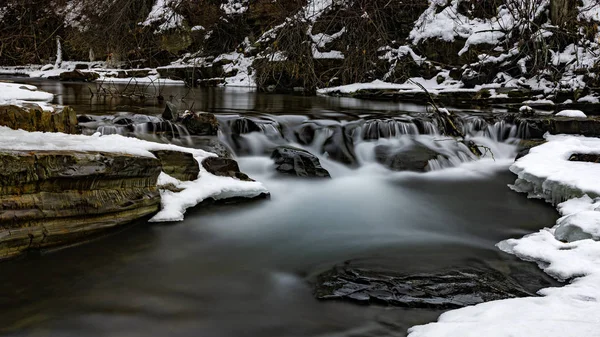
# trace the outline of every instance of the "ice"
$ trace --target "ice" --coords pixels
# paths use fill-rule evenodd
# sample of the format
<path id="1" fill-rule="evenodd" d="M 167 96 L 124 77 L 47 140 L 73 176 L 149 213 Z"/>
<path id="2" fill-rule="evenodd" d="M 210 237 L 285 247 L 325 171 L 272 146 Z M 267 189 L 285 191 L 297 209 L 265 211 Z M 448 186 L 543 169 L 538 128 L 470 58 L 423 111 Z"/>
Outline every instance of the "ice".
<path id="1" fill-rule="evenodd" d="M 54 99 L 54 95 L 50 93 L 38 90 L 38 88 L 32 85 L 13 83 L 0 82 L 0 105 L 12 105 L 23 106 L 24 103 L 34 104 L 39 106 L 46 111 L 53 111 L 53 108 L 50 103 Z"/>
<path id="2" fill-rule="evenodd" d="M 162 210 L 150 221 L 181 221 L 186 208 L 192 207 L 208 198 L 221 199 L 235 197 L 253 197 L 268 193 L 267 189 L 259 182 L 243 181 L 234 178 L 216 176 L 206 171 L 200 163 L 204 158 L 217 155 L 199 149 L 187 148 L 169 144 L 154 143 L 138 139 L 114 135 L 100 136 L 97 132 L 94 136 L 74 135 L 55 133 L 27 132 L 22 130 L 15 130 L 5 127 L 0 127 L 0 139 L 1 149 L 6 150 L 38 151 L 49 150 L 74 151 L 92 151 L 129 154 L 138 156 L 155 157 L 150 151 L 159 150 L 170 150 L 191 153 L 199 164 L 200 174 L 197 180 L 186 182 L 181 182 L 162 173 L 159 179 L 159 187 L 171 183 L 181 191 L 177 193 L 161 189 L 162 203 Z"/>
<path id="3" fill-rule="evenodd" d="M 562 110 L 556 114 L 556 116 L 563 117 L 583 118 L 587 118 L 586 114 L 579 110 Z"/>
<path id="4" fill-rule="evenodd" d="M 600 185 L 599 180 L 600 164 L 570 161 L 569 157 L 575 153 L 600 153 L 600 139 L 562 135 L 552 136 L 546 135 L 547 143 L 531 149 L 530 153 L 513 164 L 510 169 L 519 176 L 515 185 L 519 191 L 521 182 L 527 182 L 529 188 L 522 190 L 534 197 L 541 197 L 552 202 L 562 199 L 569 199 L 556 207 L 562 216 L 553 228 L 546 228 L 521 238 L 502 241 L 497 246 L 502 250 L 524 260 L 536 262 L 545 272 L 559 280 L 570 282 L 562 287 L 541 289 L 538 293 L 542 297 L 529 297 L 494 301 L 447 312 L 441 315 L 437 322 L 413 327 L 409 331 L 409 337 L 448 337 L 452 336 L 471 337 L 481 336 L 492 337 L 518 336 L 529 337 L 563 337 L 600 336 L 600 287 L 600 242 L 594 240 L 600 238 Z"/>

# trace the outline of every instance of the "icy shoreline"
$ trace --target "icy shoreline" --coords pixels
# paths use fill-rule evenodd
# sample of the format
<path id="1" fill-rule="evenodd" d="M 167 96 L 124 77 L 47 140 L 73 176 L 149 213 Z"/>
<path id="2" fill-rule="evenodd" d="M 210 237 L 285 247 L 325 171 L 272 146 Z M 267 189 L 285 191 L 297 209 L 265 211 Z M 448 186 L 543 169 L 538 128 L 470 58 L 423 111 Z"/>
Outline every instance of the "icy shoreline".
<path id="1" fill-rule="evenodd" d="M 518 239 L 508 239 L 497 244 L 498 248 L 527 261 L 536 262 L 541 269 L 558 280 L 571 282 L 563 287 L 542 289 L 538 292 L 541 297 L 528 297 L 494 301 L 450 311 L 441 315 L 437 322 L 409 328 L 409 337 L 492 336 L 526 336 L 531 337 L 600 336 L 600 318 L 598 314 L 600 307 L 600 242 L 596 241 L 600 235 L 600 181 L 597 177 L 600 172 L 600 164 L 569 160 L 573 154 L 600 154 L 600 139 L 577 136 L 555 135 L 546 135 L 547 143 L 531 149 L 530 153 L 517 161 L 509 168 L 519 176 L 512 188 L 517 191 L 526 193 L 533 198 L 541 198 L 556 205 L 561 217 L 553 228 L 546 228 Z"/>

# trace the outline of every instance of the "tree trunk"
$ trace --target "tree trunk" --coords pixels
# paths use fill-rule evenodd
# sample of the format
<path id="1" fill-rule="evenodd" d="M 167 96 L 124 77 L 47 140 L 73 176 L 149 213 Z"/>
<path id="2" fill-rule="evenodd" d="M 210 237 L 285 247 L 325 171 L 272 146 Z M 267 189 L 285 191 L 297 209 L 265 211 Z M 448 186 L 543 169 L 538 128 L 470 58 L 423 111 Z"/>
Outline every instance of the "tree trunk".
<path id="1" fill-rule="evenodd" d="M 552 24 L 559 27 L 563 27 L 568 24 L 573 23 L 577 16 L 578 10 L 578 0 L 551 0 L 551 5 L 550 12 L 551 20 Z"/>

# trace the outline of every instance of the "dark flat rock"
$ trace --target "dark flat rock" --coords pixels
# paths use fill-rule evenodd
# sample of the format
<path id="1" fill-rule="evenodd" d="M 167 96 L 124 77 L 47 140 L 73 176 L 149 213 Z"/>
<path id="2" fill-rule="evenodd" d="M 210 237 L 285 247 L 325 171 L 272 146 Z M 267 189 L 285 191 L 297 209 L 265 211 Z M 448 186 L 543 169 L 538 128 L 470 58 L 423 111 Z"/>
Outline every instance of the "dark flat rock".
<path id="1" fill-rule="evenodd" d="M 336 267 L 319 275 L 315 285 L 314 294 L 317 299 L 324 300 L 346 300 L 362 304 L 378 304 L 414 308 L 430 308 L 441 309 L 456 308 L 494 300 L 534 295 L 525 290 L 515 282 L 493 269 L 467 268 L 429 273 L 407 275 L 390 271 L 376 271 L 360 268 Z"/>

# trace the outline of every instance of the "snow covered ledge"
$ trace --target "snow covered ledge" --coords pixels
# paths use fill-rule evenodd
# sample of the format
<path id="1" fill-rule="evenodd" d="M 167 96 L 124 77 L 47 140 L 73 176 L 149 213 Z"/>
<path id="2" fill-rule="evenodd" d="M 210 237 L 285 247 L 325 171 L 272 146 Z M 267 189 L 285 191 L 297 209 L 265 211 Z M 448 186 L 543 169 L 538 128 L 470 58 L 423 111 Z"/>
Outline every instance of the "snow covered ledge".
<path id="1" fill-rule="evenodd" d="M 512 165 L 511 170 L 519 176 L 512 188 L 517 191 L 528 193 L 530 197 L 541 198 L 554 204 L 566 199 L 556 207 L 562 216 L 553 228 L 546 228 L 522 238 L 505 240 L 497 245 L 501 250 L 515 255 L 524 260 L 536 262 L 546 273 L 560 280 L 571 282 L 563 287 L 539 290 L 540 297 L 528 297 L 494 301 L 447 312 L 441 315 L 437 322 L 409 328 L 409 337 L 465 337 L 522 336 L 565 337 L 600 336 L 600 241 L 600 182 L 600 163 L 569 160 L 573 154 L 600 154 L 600 139 L 561 135 L 554 136 L 546 135 L 547 143 L 532 149 L 530 153 Z"/>
<path id="2" fill-rule="evenodd" d="M 229 177 L 217 176 L 207 171 L 201 164 L 204 158 L 217 156 L 215 154 L 198 149 L 189 148 L 166 144 L 155 143 L 137 139 L 115 135 L 102 136 L 98 133 L 92 136 L 76 135 L 71 135 L 60 133 L 29 132 L 21 130 L 15 130 L 5 127 L 0 127 L 0 150 L 43 151 L 62 151 L 101 152 L 125 154 L 155 158 L 151 151 L 159 151 L 163 150 L 190 153 L 198 163 L 200 171 L 197 180 L 182 182 L 162 172 L 158 180 L 158 188 L 160 189 L 162 210 L 149 221 L 183 221 L 185 210 L 209 198 L 217 200 L 236 197 L 253 198 L 269 193 L 262 183 L 254 181 L 245 181 Z M 166 185 L 170 186 L 174 191 L 163 189 Z"/>

